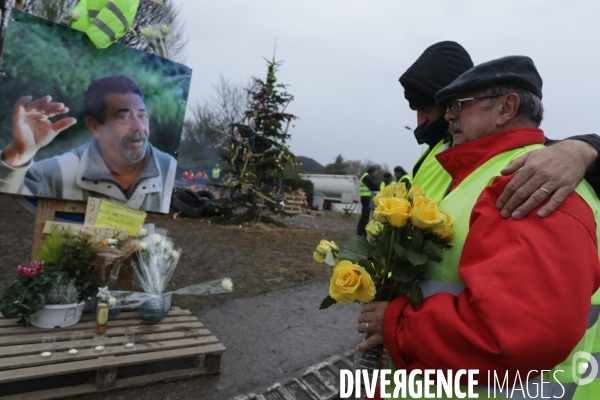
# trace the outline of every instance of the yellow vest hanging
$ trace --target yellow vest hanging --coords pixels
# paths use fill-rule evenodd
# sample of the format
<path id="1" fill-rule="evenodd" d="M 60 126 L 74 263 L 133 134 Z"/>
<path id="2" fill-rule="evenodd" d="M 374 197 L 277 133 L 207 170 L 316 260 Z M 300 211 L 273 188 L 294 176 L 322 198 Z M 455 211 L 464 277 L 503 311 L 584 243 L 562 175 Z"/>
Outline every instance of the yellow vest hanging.
<path id="1" fill-rule="evenodd" d="M 473 172 L 439 203 L 440 208 L 454 219 L 455 237 L 450 243 L 453 247 L 445 252 L 443 260 L 439 263 L 431 262 L 429 266 L 429 279 L 419 283 L 426 297 L 439 292 L 447 292 L 458 295 L 464 288 L 458 269 L 463 247 L 469 232 L 469 223 L 472 210 L 481 192 L 492 183 L 495 177 L 500 176 L 500 172 L 511 160 L 536 149 L 544 147 L 542 145 L 532 145 L 501 153 L 489 160 Z M 580 385 L 574 382 L 573 362 L 575 354 L 580 351 L 591 353 L 596 360 L 600 360 L 600 329 L 598 329 L 598 313 L 600 309 L 600 289 L 591 298 L 591 305 L 588 317 L 588 328 L 583 337 L 566 360 L 555 367 L 548 373 L 544 373 L 544 393 L 548 394 L 547 390 L 564 400 L 586 400 L 600 398 L 600 378 L 596 377 L 591 383 Z M 592 187 L 584 180 L 577 186 L 576 191 L 593 211 L 596 223 L 597 236 L 600 240 L 600 202 Z M 487 398 L 488 387 L 476 387 L 475 392 L 479 394 L 479 398 Z M 540 385 L 540 377 L 529 381 L 528 385 Z M 497 391 L 494 398 L 508 398 L 508 396 Z M 529 393 L 535 393 L 536 388 L 532 386 Z M 386 391 L 392 394 L 393 386 Z M 490 397 L 495 392 L 490 388 Z M 558 377 L 559 383 L 554 380 L 554 376 Z M 468 388 L 462 387 L 463 393 Z M 444 396 L 443 399 L 454 398 Z M 564 397 L 560 396 L 564 390 Z"/>
<path id="2" fill-rule="evenodd" d="M 421 155 L 417 163 L 421 160 L 424 159 L 418 171 L 412 179 L 412 184 L 421 187 L 425 192 L 428 197 L 434 200 L 438 203 L 441 201 L 446 190 L 451 183 L 452 179 L 448 173 L 441 165 L 438 161 L 435 156 L 446 148 L 444 141 L 440 141 L 433 149 L 429 149 Z"/>
<path id="3" fill-rule="evenodd" d="M 71 24 L 72 28 L 85 32 L 96 47 L 101 49 L 106 48 L 124 36 L 127 31 L 131 28 L 136 15 L 140 0 L 81 0 L 74 9 L 74 13 L 80 17 Z"/>

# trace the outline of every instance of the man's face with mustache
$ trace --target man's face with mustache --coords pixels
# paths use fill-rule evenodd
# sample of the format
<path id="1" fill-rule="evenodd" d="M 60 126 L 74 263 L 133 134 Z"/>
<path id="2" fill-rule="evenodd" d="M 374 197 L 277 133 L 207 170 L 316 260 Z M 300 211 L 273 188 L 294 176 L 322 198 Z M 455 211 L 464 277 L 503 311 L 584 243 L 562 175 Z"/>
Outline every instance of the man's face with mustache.
<path id="1" fill-rule="evenodd" d="M 119 173 L 118 169 L 142 162 L 145 156 L 148 143 L 149 131 L 149 121 L 144 102 L 139 95 L 132 93 L 125 94 L 111 93 L 106 95 L 108 106 L 105 112 L 106 119 L 103 125 L 95 121 L 90 129 L 98 141 L 103 159 L 111 171 Z"/>
<path id="2" fill-rule="evenodd" d="M 449 130 L 453 137 L 453 146 L 482 138 L 497 131 L 492 114 L 492 109 L 488 106 L 491 100 L 489 99 L 478 99 L 469 101 L 461 102 L 460 112 L 458 114 L 451 110 L 448 110 L 445 115 L 445 120 L 449 122 Z M 481 97 L 486 95 L 486 91 L 482 91 L 472 92 L 458 97 L 463 98 Z"/>

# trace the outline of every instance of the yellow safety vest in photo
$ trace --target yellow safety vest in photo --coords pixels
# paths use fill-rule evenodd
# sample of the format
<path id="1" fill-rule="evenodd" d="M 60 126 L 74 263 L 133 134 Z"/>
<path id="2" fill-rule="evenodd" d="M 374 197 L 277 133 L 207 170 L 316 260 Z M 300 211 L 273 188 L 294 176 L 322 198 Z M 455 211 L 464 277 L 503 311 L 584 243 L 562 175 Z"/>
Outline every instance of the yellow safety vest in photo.
<path id="1" fill-rule="evenodd" d="M 81 0 L 72 12 L 80 17 L 71 24 L 72 28 L 85 32 L 96 47 L 101 49 L 106 48 L 124 36 L 127 31 L 131 28 L 136 15 L 140 0 Z"/>

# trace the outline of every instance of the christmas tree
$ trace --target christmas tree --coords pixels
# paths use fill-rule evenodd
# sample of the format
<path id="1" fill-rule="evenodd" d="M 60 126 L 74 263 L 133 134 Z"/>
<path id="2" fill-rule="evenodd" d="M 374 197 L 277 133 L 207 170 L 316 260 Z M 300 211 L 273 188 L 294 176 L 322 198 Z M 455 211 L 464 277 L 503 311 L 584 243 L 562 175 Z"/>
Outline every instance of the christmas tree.
<path id="1" fill-rule="evenodd" d="M 253 77 L 253 85 L 248 91 L 249 104 L 242 121 L 232 125 L 231 148 L 229 158 L 234 169 L 234 178 L 226 181 L 222 184 L 224 189 L 238 193 L 232 198 L 231 207 L 236 208 L 243 206 L 247 207 L 247 211 L 241 215 L 237 214 L 237 218 L 248 220 L 256 220 L 260 215 L 263 208 L 275 214 L 281 214 L 283 204 L 279 197 L 282 189 L 281 177 L 284 170 L 298 164 L 298 160 L 291 152 L 286 144 L 292 138 L 288 131 L 292 121 L 298 117 L 284 111 L 294 97 L 285 91 L 286 85 L 277 83 L 276 74 L 281 63 L 267 60 L 268 70 L 266 81 Z"/>

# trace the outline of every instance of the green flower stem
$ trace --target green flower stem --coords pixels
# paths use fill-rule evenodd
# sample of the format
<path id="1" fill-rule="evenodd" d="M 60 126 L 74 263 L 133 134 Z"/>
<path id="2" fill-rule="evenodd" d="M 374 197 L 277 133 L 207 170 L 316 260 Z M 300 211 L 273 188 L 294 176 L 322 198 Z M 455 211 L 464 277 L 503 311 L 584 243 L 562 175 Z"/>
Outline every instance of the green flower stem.
<path id="1" fill-rule="evenodd" d="M 392 235 L 389 248 L 388 251 L 388 255 L 386 259 L 385 274 L 385 280 L 388 280 L 388 275 L 390 271 L 391 265 L 391 260 L 393 252 L 393 245 L 395 242 L 396 234 L 396 230 L 399 229 L 395 227 L 391 227 L 392 231 Z"/>
<path id="2" fill-rule="evenodd" d="M 389 274 L 393 265 L 392 260 L 394 252 L 393 245 L 395 243 L 397 234 L 399 228 L 391 227 L 392 232 L 388 254 L 385 260 L 384 275 L 382 285 L 382 291 L 380 300 L 384 300 L 389 298 L 393 292 L 393 280 L 389 278 Z"/>

